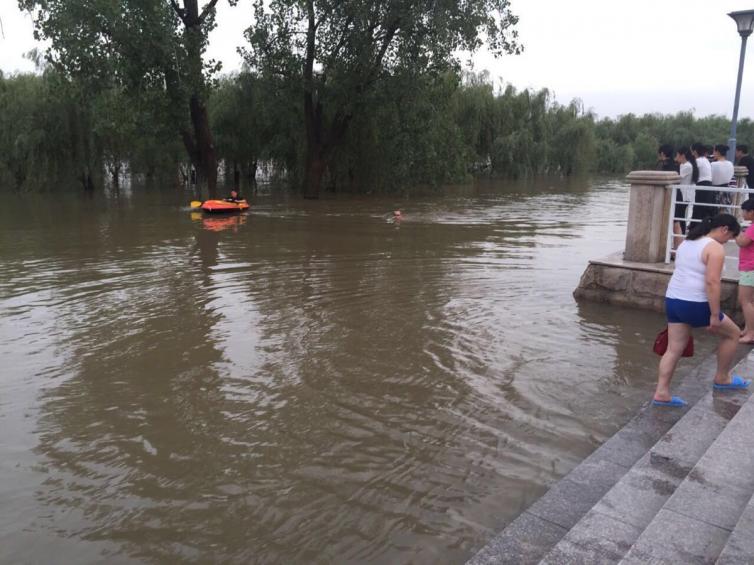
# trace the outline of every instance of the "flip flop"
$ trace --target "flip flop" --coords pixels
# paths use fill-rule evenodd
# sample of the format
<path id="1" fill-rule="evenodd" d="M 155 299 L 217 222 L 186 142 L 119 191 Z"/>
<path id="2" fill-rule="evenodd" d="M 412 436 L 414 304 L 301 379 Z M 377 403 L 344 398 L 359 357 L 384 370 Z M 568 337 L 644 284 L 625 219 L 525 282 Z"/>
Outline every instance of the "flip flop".
<path id="1" fill-rule="evenodd" d="M 681 398 L 677 396 L 672 396 L 669 401 L 662 401 L 653 399 L 652 404 L 656 406 L 673 407 L 682 407 L 688 404 L 687 402 Z"/>
<path id="2" fill-rule="evenodd" d="M 748 388 L 752 381 L 746 380 L 737 375 L 733 375 L 731 382 L 728 384 L 721 384 L 713 383 L 713 389 L 718 390 L 739 390 Z"/>

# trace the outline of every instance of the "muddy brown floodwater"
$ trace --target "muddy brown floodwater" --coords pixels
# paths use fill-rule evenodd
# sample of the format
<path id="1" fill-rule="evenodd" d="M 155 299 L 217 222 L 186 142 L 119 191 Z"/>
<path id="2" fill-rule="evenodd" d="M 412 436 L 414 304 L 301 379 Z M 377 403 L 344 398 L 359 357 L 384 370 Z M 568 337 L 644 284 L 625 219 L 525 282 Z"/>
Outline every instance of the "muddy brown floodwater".
<path id="1" fill-rule="evenodd" d="M 135 188 L 116 196 L 7 196 L 0 211 L 0 563 L 234 562 L 239 563 L 463 563 L 524 508 L 628 420 L 652 391 L 657 360 L 649 352 L 661 315 L 573 301 L 572 292 L 589 259 L 621 249 L 625 240 L 628 187 L 620 180 L 543 180 L 532 183 L 483 183 L 421 197 L 328 197 L 312 203 L 289 195 L 253 198 L 251 214 L 225 218 L 195 218 L 184 208 L 191 195 Z"/>

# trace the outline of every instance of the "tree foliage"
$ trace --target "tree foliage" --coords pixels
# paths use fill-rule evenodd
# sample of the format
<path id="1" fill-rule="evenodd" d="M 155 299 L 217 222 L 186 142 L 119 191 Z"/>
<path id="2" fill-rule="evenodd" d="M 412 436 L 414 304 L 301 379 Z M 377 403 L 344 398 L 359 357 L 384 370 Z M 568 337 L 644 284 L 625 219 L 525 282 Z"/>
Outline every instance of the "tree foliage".
<path id="1" fill-rule="evenodd" d="M 251 46 L 247 58 L 251 67 L 266 76 L 277 76 L 294 85 L 303 98 L 303 126 L 306 148 L 305 155 L 304 194 L 315 199 L 318 195 L 322 179 L 329 170 L 335 155 L 345 142 L 352 121 L 362 112 L 371 92 L 388 78 L 405 73 L 421 78 L 423 74 L 444 72 L 457 63 L 455 52 L 459 50 L 473 51 L 480 47 L 482 34 L 489 50 L 494 54 L 518 52 L 514 26 L 518 19 L 510 12 L 508 0 L 471 0 L 461 3 L 444 0 L 433 2 L 402 0 L 271 0 L 256 0 L 254 4 L 256 23 L 246 32 Z"/>
<path id="2" fill-rule="evenodd" d="M 670 115 L 625 115 L 615 119 L 598 119 L 577 101 L 565 105 L 555 102 L 548 91 L 517 90 L 511 86 L 496 86 L 487 74 L 462 74 L 451 68 L 443 72 L 417 74 L 401 66 L 382 78 L 380 87 L 364 93 L 362 110 L 353 116 L 342 143 L 332 153 L 322 190 L 359 192 L 407 190 L 469 180 L 474 175 L 509 177 L 595 173 L 620 175 L 633 169 L 654 168 L 658 144 L 720 143 L 726 140 L 730 121 L 722 115 L 697 118 L 687 112 Z M 120 163 L 128 174 L 172 181 L 184 153 L 179 135 L 161 113 L 170 113 L 169 99 L 156 94 L 154 100 L 138 99 L 140 106 L 122 89 L 111 88 L 93 92 L 85 84 L 51 65 L 38 75 L 0 75 L 0 187 L 7 190 L 88 189 L 101 185 L 104 176 L 112 179 Z M 297 185 L 306 173 L 306 137 L 302 124 L 303 109 L 300 88 L 282 78 L 248 70 L 223 77 L 211 85 L 209 110 L 217 140 L 217 156 L 231 172 L 237 166 L 245 179 L 256 164 L 263 165 L 283 183 Z M 746 118 L 738 123 L 739 142 L 754 144 L 754 124 Z"/>
<path id="3" fill-rule="evenodd" d="M 115 91 L 104 91 L 96 95 L 86 91 L 81 84 L 48 67 L 41 75 L 23 74 L 8 77 L 0 75 L 0 126 L 0 187 L 21 190 L 32 190 L 80 187 L 90 190 L 102 184 L 104 174 L 114 175 L 118 164 L 126 164 L 131 175 L 143 174 L 167 178 L 173 174 L 182 153 L 175 133 L 162 129 L 141 114 L 124 108 Z"/>
<path id="4" fill-rule="evenodd" d="M 240 169 L 247 178 L 254 173 L 259 163 L 265 163 L 279 171 L 290 171 L 295 174 L 300 147 L 300 137 L 295 130 L 300 122 L 300 113 L 297 109 L 298 97 L 293 101 L 291 93 L 280 80 L 273 77 L 263 80 L 256 74 L 245 71 L 223 77 L 215 85 L 211 100 L 210 115 L 215 130 L 218 154 L 226 163 L 229 169 Z"/>
<path id="5" fill-rule="evenodd" d="M 215 6 L 219 0 L 208 0 L 202 8 L 197 0 L 158 0 L 90 0 L 84 1 L 62 0 L 18 0 L 19 6 L 33 14 L 36 39 L 48 39 L 52 47 L 47 52 L 47 59 L 58 72 L 82 85 L 82 92 L 101 96 L 99 103 L 107 105 L 119 115 L 109 123 L 98 124 L 106 131 L 116 154 L 122 153 L 115 146 L 124 133 L 123 128 L 136 128 L 136 122 L 153 121 L 160 127 L 167 123 L 180 135 L 188 155 L 201 177 L 207 180 L 211 193 L 215 190 L 217 162 L 206 108 L 209 80 L 220 67 L 215 61 L 204 61 L 208 33 L 214 26 Z M 130 113 L 145 111 L 129 125 Z M 227 0 L 234 5 L 236 0 Z"/>

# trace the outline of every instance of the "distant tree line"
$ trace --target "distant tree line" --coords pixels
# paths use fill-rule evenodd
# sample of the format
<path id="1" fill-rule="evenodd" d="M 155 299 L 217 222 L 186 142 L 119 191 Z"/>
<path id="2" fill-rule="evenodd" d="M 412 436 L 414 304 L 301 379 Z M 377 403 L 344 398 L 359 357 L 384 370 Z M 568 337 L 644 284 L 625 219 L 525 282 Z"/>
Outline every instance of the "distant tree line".
<path id="1" fill-rule="evenodd" d="M 462 73 L 452 68 L 441 73 L 417 75 L 397 72 L 383 78 L 381 87 L 365 95 L 338 144 L 330 149 L 322 176 L 322 190 L 348 192 L 391 191 L 470 180 L 473 176 L 524 177 L 538 175 L 618 174 L 655 166 L 658 145 L 725 142 L 730 122 L 724 115 L 696 118 L 689 112 L 598 119 L 575 101 L 565 106 L 554 101 L 549 91 L 516 90 L 512 85 L 496 89 L 487 74 Z M 126 175 L 159 185 L 185 183 L 192 162 L 187 157 L 184 142 L 174 126 L 169 103 L 160 97 L 137 105 L 118 87 L 89 92 L 87 86 L 49 66 L 39 74 L 0 75 L 0 186 L 4 190 L 96 189 L 107 183 L 116 187 Z M 227 184 L 240 177 L 248 188 L 262 165 L 282 185 L 301 187 L 307 175 L 307 130 L 302 127 L 303 111 L 300 94 L 282 78 L 247 70 L 214 79 L 208 89 L 208 122 L 211 126 L 217 161 Z M 746 118 L 738 124 L 739 143 L 754 142 L 754 124 Z"/>
<path id="2" fill-rule="evenodd" d="M 614 173 L 653 165 L 657 146 L 662 143 L 716 142 L 725 139 L 726 121 L 723 117 L 695 119 L 689 114 L 598 119 L 575 101 L 567 105 L 556 104 L 549 92 L 496 88 L 487 74 L 463 73 L 459 53 L 474 53 L 482 44 L 495 55 L 520 53 L 515 17 L 507 0 L 467 0 L 463 2 L 430 2 L 416 0 L 254 0 L 242 52 L 246 64 L 242 72 L 222 76 L 220 64 L 206 57 L 209 32 L 214 29 L 217 3 L 235 6 L 235 0 L 16 0 L 33 18 L 36 38 L 49 42 L 46 52 L 34 54 L 40 74 L 0 76 L 0 189 L 26 190 L 75 186 L 94 191 L 108 182 L 117 188 L 124 175 L 154 183 L 196 181 L 213 196 L 218 193 L 218 170 L 228 179 L 252 182 L 259 167 L 313 199 L 323 190 L 363 192 L 465 181 L 473 175 L 522 176 L 544 174 L 572 175 L 592 171 Z M 741 140 L 750 140 L 750 123 L 740 125 Z"/>
<path id="3" fill-rule="evenodd" d="M 17 0 L 19 7 L 32 15 L 36 38 L 50 42 L 44 57 L 51 68 L 82 95 L 82 106 L 93 106 L 107 99 L 119 113 L 103 120 L 113 127 L 107 133 L 124 141 L 154 120 L 157 129 L 166 129 L 179 139 L 201 185 L 206 185 L 211 196 L 217 192 L 217 176 L 221 135 L 238 140 L 252 137 L 260 152 L 286 152 L 288 178 L 298 180 L 306 197 L 317 198 L 323 183 L 337 179 L 338 163 L 355 128 L 369 126 L 374 103 L 380 104 L 386 90 L 434 82 L 458 68 L 458 52 L 472 53 L 483 44 L 495 55 L 520 52 L 516 31 L 517 17 L 510 12 L 509 0 L 467 0 L 463 2 L 398 0 L 255 0 L 243 51 L 250 75 L 216 85 L 220 64 L 206 57 L 209 33 L 215 28 L 216 0 Z M 217 131 L 211 119 L 213 93 L 224 85 L 230 89 L 229 98 L 251 91 L 279 115 L 295 119 L 295 123 L 274 123 L 275 132 L 293 125 L 293 135 L 284 148 L 267 147 L 260 132 Z M 267 117 L 245 97 L 234 111 L 246 126 L 261 124 Z M 111 144 L 111 140 L 101 136 L 92 143 Z M 296 144 L 295 164 L 289 155 L 292 144 Z M 88 184 L 93 173 L 83 172 Z M 238 0 L 222 0 L 233 7 Z"/>

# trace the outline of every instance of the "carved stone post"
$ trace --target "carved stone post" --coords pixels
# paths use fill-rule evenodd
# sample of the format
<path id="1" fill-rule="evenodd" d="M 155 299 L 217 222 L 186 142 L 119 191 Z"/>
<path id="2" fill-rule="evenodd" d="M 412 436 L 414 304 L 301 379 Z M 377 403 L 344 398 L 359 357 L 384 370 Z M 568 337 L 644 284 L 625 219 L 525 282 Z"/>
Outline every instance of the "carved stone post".
<path id="1" fill-rule="evenodd" d="M 665 187 L 680 183 L 680 177 L 676 172 L 658 171 L 633 171 L 627 177 L 631 184 L 627 231 L 624 259 L 628 261 L 647 263 L 655 263 L 664 261 L 668 232 L 668 218 L 671 196 L 671 191 Z"/>
<path id="2" fill-rule="evenodd" d="M 736 186 L 740 188 L 744 186 L 746 178 L 748 174 L 748 168 L 744 166 L 734 166 L 734 175 L 736 179 Z M 747 187 L 750 188 L 754 188 L 754 187 Z"/>
<path id="3" fill-rule="evenodd" d="M 736 181 L 736 188 L 743 188 L 746 184 L 746 178 L 748 174 L 748 168 L 744 166 L 734 166 L 734 174 Z M 748 195 L 743 193 L 735 193 L 734 205 L 740 206 L 748 197 Z M 736 210 L 735 214 L 740 221 L 742 218 L 741 210 Z"/>

